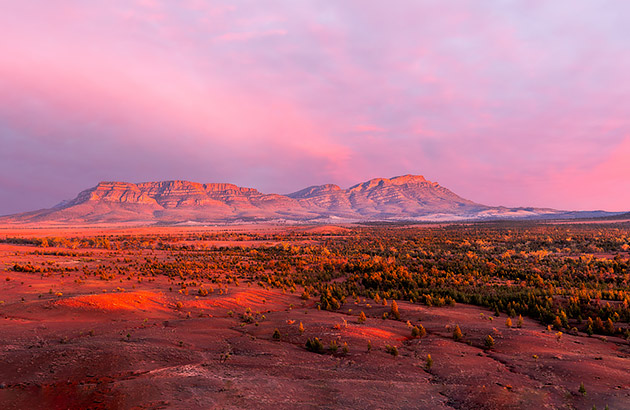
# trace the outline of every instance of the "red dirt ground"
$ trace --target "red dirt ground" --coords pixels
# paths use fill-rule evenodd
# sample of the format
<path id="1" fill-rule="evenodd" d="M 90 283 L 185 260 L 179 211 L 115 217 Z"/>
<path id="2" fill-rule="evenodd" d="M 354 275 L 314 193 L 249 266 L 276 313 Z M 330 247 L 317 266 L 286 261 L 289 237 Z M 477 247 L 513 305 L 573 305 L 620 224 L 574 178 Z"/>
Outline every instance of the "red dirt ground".
<path id="1" fill-rule="evenodd" d="M 297 408 L 428 409 L 497 409 L 590 408 L 630 409 L 630 345 L 622 339 L 563 334 L 559 341 L 555 333 L 526 317 L 522 328 L 506 328 L 504 315 L 496 319 L 485 309 L 464 305 L 436 308 L 399 301 L 401 321 L 381 319 L 390 308 L 370 300 L 348 301 L 338 312 L 318 311 L 313 300 L 303 301 L 298 295 L 244 283 L 229 286 L 204 297 L 169 291 L 168 279 L 156 276 L 155 281 L 104 281 L 94 278 L 77 284 L 78 271 L 43 278 L 41 274 L 9 271 L 14 263 L 54 261 L 59 264 L 104 263 L 109 253 L 95 250 L 90 262 L 80 262 L 80 258 L 27 254 L 35 248 L 2 244 L 0 254 L 0 409 L 293 409 Z M 340 346 L 337 354 L 315 354 L 305 349 L 305 341 L 318 336 L 327 347 L 334 339 Z M 424 325 L 428 335 L 421 339 L 411 339 L 407 322 Z M 489 333 L 496 341 L 494 349 L 486 350 L 482 341 Z M 453 341 L 452 330 L 458 324 L 464 335 L 462 342 Z M 397 358 L 385 352 L 385 345 L 398 346 Z M 424 368 L 427 354 L 435 360 L 431 369 Z M 356 321 L 361 310 L 368 316 L 365 324 Z M 588 389 L 585 397 L 577 392 L 581 382 Z M 254 317 L 253 324 L 242 320 L 247 313 Z M 280 341 L 271 338 L 276 328 L 281 334 Z M 342 343 L 348 343 L 348 354 L 341 354 Z M 133 257 L 143 259 L 142 251 Z M 304 334 L 297 329 L 302 322 Z"/>

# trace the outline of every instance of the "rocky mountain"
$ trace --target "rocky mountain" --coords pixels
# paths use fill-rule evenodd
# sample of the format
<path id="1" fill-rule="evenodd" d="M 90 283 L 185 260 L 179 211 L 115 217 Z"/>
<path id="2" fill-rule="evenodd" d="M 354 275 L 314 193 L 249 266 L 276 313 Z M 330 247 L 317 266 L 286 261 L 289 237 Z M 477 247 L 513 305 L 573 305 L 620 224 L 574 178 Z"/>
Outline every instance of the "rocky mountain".
<path id="1" fill-rule="evenodd" d="M 489 207 L 472 202 L 457 195 L 436 183 L 428 181 L 422 176 L 405 175 L 389 179 L 385 178 L 377 178 L 356 185 L 344 190 L 335 185 L 326 185 L 310 187 L 287 196 L 295 199 L 304 207 L 310 209 L 316 209 L 321 213 L 351 218 L 359 216 L 363 218 L 379 220 L 396 219 L 407 217 L 415 218 L 442 214 L 461 215 L 471 215 L 485 210 Z"/>
<path id="2" fill-rule="evenodd" d="M 414 174 L 390 178 L 376 178 L 345 189 L 331 184 L 310 187 L 287 195 L 265 194 L 251 188 L 245 188 L 225 183 L 204 184 L 185 181 L 172 181 L 137 183 L 115 182 L 101 182 L 97 186 L 81 192 L 76 198 L 61 203 L 53 208 L 13 215 L 0 218 L 3 223 L 53 222 L 66 223 L 163 223 L 167 224 L 190 223 L 227 223 L 267 221 L 308 222 L 386 220 L 425 220 L 429 221 L 479 219 L 561 217 L 569 214 L 550 209 L 489 207 L 463 198 L 436 183 Z"/>

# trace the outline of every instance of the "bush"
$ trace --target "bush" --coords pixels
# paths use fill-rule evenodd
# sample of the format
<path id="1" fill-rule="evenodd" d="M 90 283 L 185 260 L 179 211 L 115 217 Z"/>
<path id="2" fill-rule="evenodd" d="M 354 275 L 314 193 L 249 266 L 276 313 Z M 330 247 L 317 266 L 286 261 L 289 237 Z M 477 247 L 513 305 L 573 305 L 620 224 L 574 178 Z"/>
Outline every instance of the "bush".
<path id="1" fill-rule="evenodd" d="M 399 311 L 398 306 L 395 300 L 393 300 L 391 306 L 391 310 L 390 314 L 397 320 L 400 320 L 400 315 Z"/>
<path id="2" fill-rule="evenodd" d="M 273 336 L 272 336 L 274 340 L 279 340 L 281 339 L 281 335 L 278 329 L 276 328 L 274 331 Z"/>
<path id="3" fill-rule="evenodd" d="M 453 337 L 455 341 L 458 341 L 462 340 L 463 336 L 462 332 L 458 325 L 457 325 L 454 330 L 453 333 Z"/>
<path id="4" fill-rule="evenodd" d="M 495 342 L 491 335 L 488 335 L 485 339 L 484 341 L 485 347 L 489 349 L 494 347 Z"/>
<path id="5" fill-rule="evenodd" d="M 395 346 L 390 345 L 386 345 L 385 347 L 385 351 L 395 357 L 397 357 L 399 353 L 397 347 Z"/>
<path id="6" fill-rule="evenodd" d="M 364 322 L 368 319 L 367 318 L 363 311 L 361 311 L 357 320 L 359 324 L 360 323 L 366 323 Z"/>
<path id="7" fill-rule="evenodd" d="M 308 339 L 306 343 L 306 347 L 309 351 L 321 354 L 322 353 L 324 352 L 324 346 L 322 342 L 316 337 L 313 339 Z"/>
<path id="8" fill-rule="evenodd" d="M 425 366 L 427 370 L 430 370 L 432 368 L 433 364 L 433 360 L 430 354 L 427 354 L 427 356 Z"/>
<path id="9" fill-rule="evenodd" d="M 582 396 L 586 396 L 586 392 L 587 393 L 583 382 L 581 382 L 579 388 L 579 392 Z"/>
<path id="10" fill-rule="evenodd" d="M 309 300 L 310 298 L 310 292 L 305 288 L 301 296 L 301 299 L 304 300 Z"/>

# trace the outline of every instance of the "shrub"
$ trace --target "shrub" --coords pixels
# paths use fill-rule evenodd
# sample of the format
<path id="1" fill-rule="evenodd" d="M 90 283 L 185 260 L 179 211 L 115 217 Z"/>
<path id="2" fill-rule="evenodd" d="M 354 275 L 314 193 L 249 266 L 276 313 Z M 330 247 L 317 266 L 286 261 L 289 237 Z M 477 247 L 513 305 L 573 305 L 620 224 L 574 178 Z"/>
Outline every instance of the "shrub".
<path id="1" fill-rule="evenodd" d="M 391 309 L 390 314 L 397 320 L 401 319 L 400 318 L 400 314 L 399 311 L 398 306 L 395 300 L 393 300 L 391 305 Z"/>
<path id="2" fill-rule="evenodd" d="M 309 300 L 310 298 L 310 292 L 305 288 L 301 296 L 301 299 L 304 300 Z"/>
<path id="3" fill-rule="evenodd" d="M 425 367 L 428 371 L 429 370 L 432 368 L 433 364 L 433 360 L 430 354 L 427 354 L 425 365 Z"/>
<path id="4" fill-rule="evenodd" d="M 582 396 L 586 396 L 587 393 L 583 382 L 581 382 L 579 388 L 579 392 Z"/>
<path id="5" fill-rule="evenodd" d="M 324 349 L 324 346 L 322 342 L 316 337 L 313 339 L 308 339 L 306 343 L 306 347 L 309 351 L 317 353 L 323 353 Z"/>
<path id="6" fill-rule="evenodd" d="M 593 333 L 593 329 L 591 325 L 588 325 L 586 329 L 586 332 L 588 336 L 592 336 L 594 332 Z"/>
<path id="7" fill-rule="evenodd" d="M 276 328 L 274 331 L 273 336 L 272 336 L 274 340 L 279 340 L 281 339 L 281 335 L 278 329 Z"/>
<path id="8" fill-rule="evenodd" d="M 367 320 L 366 316 L 363 311 L 361 311 L 357 319 L 358 323 L 365 323 L 366 319 Z"/>
<path id="9" fill-rule="evenodd" d="M 397 347 L 395 346 L 390 345 L 386 345 L 385 347 L 385 351 L 395 357 L 397 357 L 399 353 Z"/>
<path id="10" fill-rule="evenodd" d="M 457 324 L 453 332 L 453 337 L 455 341 L 459 341 L 462 340 L 463 336 L 461 330 Z"/>
<path id="11" fill-rule="evenodd" d="M 485 339 L 484 341 L 485 347 L 489 349 L 494 347 L 495 342 L 491 335 L 488 335 Z"/>

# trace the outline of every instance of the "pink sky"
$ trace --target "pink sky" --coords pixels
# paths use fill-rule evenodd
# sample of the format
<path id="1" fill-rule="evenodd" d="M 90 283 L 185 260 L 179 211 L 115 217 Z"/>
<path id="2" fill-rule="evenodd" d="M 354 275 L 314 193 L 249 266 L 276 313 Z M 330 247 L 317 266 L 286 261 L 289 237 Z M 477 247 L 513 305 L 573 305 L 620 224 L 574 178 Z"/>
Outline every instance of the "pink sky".
<path id="1" fill-rule="evenodd" d="M 467 198 L 489 205 L 553 207 L 563 209 L 630 210 L 630 22 L 630 4 L 624 0 L 600 2 L 568 0 L 540 1 L 370 1 L 200 1 L 120 0 L 68 1 L 2 1 L 0 51 L 0 214 L 48 207 L 104 180 L 142 181 L 185 179 L 201 182 L 229 182 L 267 192 L 288 193 L 310 185 L 334 183 L 344 187 L 375 177 L 419 173 Z"/>

